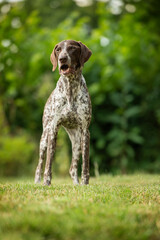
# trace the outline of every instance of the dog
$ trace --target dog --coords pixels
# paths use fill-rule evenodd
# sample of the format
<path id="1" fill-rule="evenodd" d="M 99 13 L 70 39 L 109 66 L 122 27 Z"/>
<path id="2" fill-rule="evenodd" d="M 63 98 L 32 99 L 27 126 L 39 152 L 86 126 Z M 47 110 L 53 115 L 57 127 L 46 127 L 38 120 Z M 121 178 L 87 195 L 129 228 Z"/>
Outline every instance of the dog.
<path id="1" fill-rule="evenodd" d="M 85 185 L 89 184 L 89 156 L 90 134 L 88 128 L 90 124 L 92 111 L 91 102 L 85 80 L 82 74 L 82 70 L 84 63 L 88 61 L 92 53 L 88 47 L 79 41 L 69 40 L 64 40 L 56 45 L 51 54 L 50 60 L 53 66 L 52 72 L 53 70 L 54 72 L 58 64 L 60 76 L 55 89 L 51 94 L 46 103 L 44 108 L 43 119 L 43 131 L 40 142 L 39 160 L 35 175 L 35 183 L 39 183 L 41 180 L 42 169 L 46 151 L 47 151 L 44 175 L 44 185 L 51 185 L 52 173 L 51 168 L 55 150 L 58 130 L 62 125 L 68 134 L 72 144 L 72 160 L 69 172 L 74 184 L 79 184 L 78 173 L 78 163 L 81 153 L 82 155 L 82 165 L 81 184 Z"/>

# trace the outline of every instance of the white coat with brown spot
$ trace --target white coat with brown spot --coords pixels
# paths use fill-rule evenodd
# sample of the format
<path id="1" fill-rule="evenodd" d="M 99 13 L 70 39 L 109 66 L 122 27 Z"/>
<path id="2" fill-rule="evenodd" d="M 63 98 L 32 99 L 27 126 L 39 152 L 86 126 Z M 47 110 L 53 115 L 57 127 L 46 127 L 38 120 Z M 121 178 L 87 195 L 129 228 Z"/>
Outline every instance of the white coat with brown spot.
<path id="1" fill-rule="evenodd" d="M 39 183 L 41 180 L 42 169 L 46 151 L 47 151 L 44 175 L 44 185 L 50 185 L 52 176 L 51 168 L 55 150 L 58 130 L 62 125 L 68 134 L 72 144 L 72 160 L 69 172 L 74 184 L 79 184 L 78 175 L 78 163 L 81 153 L 82 155 L 82 167 L 81 184 L 89 184 L 89 148 L 90 136 L 88 128 L 91 120 L 91 102 L 85 80 L 82 74 L 82 70 L 84 63 L 91 57 L 91 52 L 83 43 L 72 40 L 65 40 L 56 45 L 51 55 L 51 61 L 53 65 L 53 71 L 55 70 L 58 64 L 60 77 L 54 90 L 51 94 L 46 103 L 43 116 L 43 131 L 40 142 L 39 160 L 35 175 L 35 183 Z"/>

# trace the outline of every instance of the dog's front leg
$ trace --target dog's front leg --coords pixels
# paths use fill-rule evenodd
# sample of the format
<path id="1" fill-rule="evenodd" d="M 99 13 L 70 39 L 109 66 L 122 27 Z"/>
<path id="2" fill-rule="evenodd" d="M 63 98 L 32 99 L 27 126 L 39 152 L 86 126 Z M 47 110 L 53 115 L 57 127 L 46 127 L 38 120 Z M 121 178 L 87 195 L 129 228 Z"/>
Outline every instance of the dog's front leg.
<path id="1" fill-rule="evenodd" d="M 42 170 L 43 166 L 44 158 L 45 160 L 45 155 L 47 147 L 48 137 L 48 133 L 46 129 L 43 132 L 43 133 L 41 137 L 40 143 L 39 158 L 38 167 L 37 165 L 35 176 L 35 183 L 40 183 L 41 179 Z"/>
<path id="2" fill-rule="evenodd" d="M 89 150 L 90 138 L 90 134 L 88 129 L 87 129 L 83 131 L 82 136 L 81 142 L 82 150 L 82 168 L 81 183 L 82 185 L 86 185 L 89 184 Z"/>
<path id="3" fill-rule="evenodd" d="M 55 133 L 52 132 L 49 134 L 48 139 L 47 153 L 47 157 L 45 166 L 44 177 L 44 185 L 48 185 L 48 187 L 51 183 L 52 175 L 52 164 L 55 150 L 57 137 L 57 131 L 53 132 Z"/>

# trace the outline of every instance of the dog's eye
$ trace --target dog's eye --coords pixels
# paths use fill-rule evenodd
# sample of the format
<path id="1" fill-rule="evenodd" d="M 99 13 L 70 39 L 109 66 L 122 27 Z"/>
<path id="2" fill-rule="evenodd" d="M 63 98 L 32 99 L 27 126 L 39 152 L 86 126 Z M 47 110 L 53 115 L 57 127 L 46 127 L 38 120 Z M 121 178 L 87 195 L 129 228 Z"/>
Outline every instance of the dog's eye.
<path id="1" fill-rule="evenodd" d="M 61 48 L 59 47 L 55 50 L 58 52 L 62 51 L 61 50 Z"/>
<path id="2" fill-rule="evenodd" d="M 74 46 L 68 46 L 68 50 L 76 50 L 76 47 Z"/>

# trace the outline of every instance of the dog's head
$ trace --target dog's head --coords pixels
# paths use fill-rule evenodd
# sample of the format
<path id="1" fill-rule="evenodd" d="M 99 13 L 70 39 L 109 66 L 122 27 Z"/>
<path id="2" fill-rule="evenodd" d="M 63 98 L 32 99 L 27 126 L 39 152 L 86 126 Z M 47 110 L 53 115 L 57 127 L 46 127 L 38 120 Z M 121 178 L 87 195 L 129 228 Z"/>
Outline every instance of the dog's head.
<path id="1" fill-rule="evenodd" d="M 92 53 L 87 46 L 86 46 L 79 41 L 69 40 L 64 40 L 56 45 L 55 48 L 54 48 L 50 58 L 53 65 L 53 67 L 52 71 L 54 71 L 56 68 L 58 63 L 58 65 L 60 74 L 63 75 L 75 74 L 78 70 L 82 68 L 84 64 L 90 57 Z"/>

